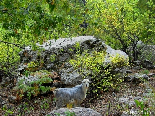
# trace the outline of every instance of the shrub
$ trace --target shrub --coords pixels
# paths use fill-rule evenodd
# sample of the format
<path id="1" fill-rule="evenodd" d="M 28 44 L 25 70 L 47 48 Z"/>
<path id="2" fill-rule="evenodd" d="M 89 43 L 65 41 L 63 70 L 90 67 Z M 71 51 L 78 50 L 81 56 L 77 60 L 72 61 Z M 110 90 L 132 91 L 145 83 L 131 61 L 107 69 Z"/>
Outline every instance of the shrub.
<path id="1" fill-rule="evenodd" d="M 121 67 L 123 66 L 127 66 L 128 64 L 128 59 L 125 59 L 123 56 L 117 55 L 114 57 L 110 57 L 111 63 L 112 64 L 103 65 L 105 60 L 106 52 L 104 51 L 99 51 L 101 52 L 95 51 L 92 52 L 86 51 L 82 53 L 84 54 L 77 54 L 75 58 L 76 59 L 71 59 L 70 62 L 74 67 L 75 69 L 79 69 L 79 73 L 86 76 L 87 77 L 91 77 L 92 84 L 91 82 L 90 87 L 90 91 L 89 95 L 94 98 L 99 96 L 99 95 L 105 91 L 109 90 L 109 88 L 112 89 L 117 89 L 118 84 L 123 81 L 123 78 L 119 77 L 117 77 L 114 75 L 113 74 L 113 69 L 117 67 L 117 66 Z"/>
<path id="2" fill-rule="evenodd" d="M 16 87 L 13 89 L 17 92 L 16 97 L 17 95 L 17 100 L 18 100 L 22 99 L 25 96 L 29 97 L 30 99 L 33 95 L 34 97 L 39 95 L 40 94 L 45 93 L 51 90 L 51 87 L 47 86 L 43 86 L 44 83 L 50 83 L 54 81 L 51 78 L 52 75 L 49 74 L 52 74 L 47 72 L 49 71 L 41 71 L 43 70 L 35 72 L 32 73 L 32 72 L 28 74 L 35 75 L 39 76 L 38 77 L 38 80 L 30 82 L 29 84 L 25 84 L 24 81 L 24 79 L 21 79 L 18 83 Z M 27 73 L 26 74 L 25 72 L 26 76 L 28 76 Z"/>

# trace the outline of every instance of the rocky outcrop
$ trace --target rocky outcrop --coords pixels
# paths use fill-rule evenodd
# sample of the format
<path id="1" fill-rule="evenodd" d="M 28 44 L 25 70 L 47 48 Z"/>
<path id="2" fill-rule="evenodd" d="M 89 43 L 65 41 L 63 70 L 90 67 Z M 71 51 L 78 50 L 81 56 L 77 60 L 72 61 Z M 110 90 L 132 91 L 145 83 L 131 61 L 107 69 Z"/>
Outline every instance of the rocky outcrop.
<path id="1" fill-rule="evenodd" d="M 57 110 L 54 110 L 45 116 L 57 116 L 57 113 L 59 115 L 60 113 L 60 116 L 67 116 L 67 114 L 72 114 L 72 116 L 103 116 L 101 114 L 89 108 L 77 107 L 69 109 L 65 108 L 61 108 Z"/>
<path id="2" fill-rule="evenodd" d="M 23 69 L 28 69 L 29 71 L 30 67 L 28 67 L 32 64 L 36 64 L 35 65 L 33 68 L 36 70 L 44 69 L 49 70 L 53 70 L 59 73 L 60 77 L 61 77 L 61 81 L 65 84 L 71 85 L 75 85 L 81 83 L 80 80 L 82 80 L 82 74 L 81 76 L 78 72 L 78 70 L 74 70 L 74 69 L 68 62 L 72 57 L 73 59 L 75 55 L 78 51 L 78 53 L 82 53 L 85 50 L 94 51 L 92 50 L 101 51 L 106 51 L 107 54 L 106 54 L 105 60 L 103 64 L 105 63 L 106 64 L 111 62 L 109 58 L 110 56 L 114 57 L 118 54 L 126 58 L 128 58 L 128 55 L 124 52 L 120 50 L 115 50 L 113 49 L 109 46 L 105 44 L 102 40 L 94 38 L 93 36 L 78 36 L 80 37 L 66 38 L 61 38 L 57 40 L 49 40 L 41 45 L 38 43 L 35 45 L 37 46 L 41 49 L 34 52 L 30 46 L 26 47 L 25 50 L 24 50 L 19 53 L 21 60 L 21 64 L 19 70 L 21 73 Z"/>
<path id="3" fill-rule="evenodd" d="M 141 40 L 137 42 L 137 44 L 134 49 L 136 53 L 136 56 L 137 60 L 136 62 L 135 61 L 136 65 L 137 65 L 137 61 L 139 62 L 138 65 L 141 66 L 145 67 L 143 68 L 151 69 L 155 68 L 155 57 L 154 59 L 155 55 L 155 51 L 154 53 L 155 49 L 155 45 L 150 45 L 144 44 Z M 129 57 L 133 58 L 133 54 L 134 50 L 133 52 L 133 47 L 130 46 L 128 50 L 129 51 L 128 55 L 129 53 Z"/>

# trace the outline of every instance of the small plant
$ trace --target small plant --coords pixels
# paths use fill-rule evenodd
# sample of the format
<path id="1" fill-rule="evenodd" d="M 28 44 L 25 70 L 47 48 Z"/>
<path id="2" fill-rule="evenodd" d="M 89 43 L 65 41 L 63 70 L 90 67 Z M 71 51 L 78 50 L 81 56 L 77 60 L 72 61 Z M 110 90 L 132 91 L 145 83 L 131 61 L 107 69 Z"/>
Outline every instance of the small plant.
<path id="1" fill-rule="evenodd" d="M 136 106 L 139 107 L 141 112 L 142 112 L 142 116 L 149 116 L 149 108 L 146 108 L 146 107 L 143 101 L 141 101 L 135 100 Z"/>
<path id="2" fill-rule="evenodd" d="M 33 61 L 31 61 L 31 62 L 27 64 L 28 68 L 34 68 L 38 66 L 38 64 Z"/>
<path id="3" fill-rule="evenodd" d="M 56 54 L 54 54 L 50 56 L 50 61 L 53 62 L 56 60 Z"/>
<path id="4" fill-rule="evenodd" d="M 34 61 L 31 61 L 31 62 L 27 64 L 27 70 L 33 72 L 37 70 L 38 70 L 39 66 L 39 63 Z"/>
<path id="5" fill-rule="evenodd" d="M 66 116 L 75 116 L 75 113 L 74 112 L 70 112 L 69 110 L 65 112 Z"/>
<path id="6" fill-rule="evenodd" d="M 80 42 L 76 42 L 74 46 L 75 47 L 78 52 L 80 48 Z"/>
<path id="7" fill-rule="evenodd" d="M 21 79 L 18 83 L 18 85 L 13 89 L 18 92 L 17 93 L 16 95 L 18 100 L 20 100 L 26 95 L 29 99 L 33 96 L 38 96 L 40 94 L 47 93 L 45 92 L 51 91 L 51 87 L 46 86 L 42 86 L 42 84 L 47 83 L 51 83 L 53 81 L 50 76 L 51 76 L 50 73 L 48 75 L 47 71 L 42 71 L 38 72 L 34 73 L 34 72 L 29 75 L 34 74 L 32 75 L 36 74 L 40 75 L 44 72 L 45 74 L 41 76 L 38 76 L 38 80 L 30 82 L 29 84 L 25 84 L 24 81 L 24 79 Z M 27 78 L 27 75 L 26 76 Z"/>
<path id="8" fill-rule="evenodd" d="M 143 70 L 142 73 L 145 74 L 149 74 L 149 70 Z"/>
<path id="9" fill-rule="evenodd" d="M 121 54 L 116 54 L 116 56 L 115 57 L 111 56 L 110 58 L 112 65 L 112 67 L 116 68 L 117 67 L 121 67 L 130 65 L 129 64 L 129 59 L 124 57 L 125 56 L 119 55 Z"/>

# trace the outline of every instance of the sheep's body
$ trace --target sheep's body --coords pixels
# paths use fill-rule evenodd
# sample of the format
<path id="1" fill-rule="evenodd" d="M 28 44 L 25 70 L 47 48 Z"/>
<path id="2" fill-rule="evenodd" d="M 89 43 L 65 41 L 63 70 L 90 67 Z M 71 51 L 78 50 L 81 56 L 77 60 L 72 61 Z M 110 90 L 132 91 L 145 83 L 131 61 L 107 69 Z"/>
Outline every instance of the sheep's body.
<path id="1" fill-rule="evenodd" d="M 62 107 L 62 105 L 71 104 L 73 104 L 75 108 L 75 106 L 80 106 L 80 104 L 86 97 L 86 93 L 89 86 L 89 80 L 87 79 L 85 79 L 83 80 L 81 85 L 78 85 L 72 88 L 63 88 L 55 89 L 57 90 L 53 93 L 55 94 L 57 109 L 58 108 Z"/>

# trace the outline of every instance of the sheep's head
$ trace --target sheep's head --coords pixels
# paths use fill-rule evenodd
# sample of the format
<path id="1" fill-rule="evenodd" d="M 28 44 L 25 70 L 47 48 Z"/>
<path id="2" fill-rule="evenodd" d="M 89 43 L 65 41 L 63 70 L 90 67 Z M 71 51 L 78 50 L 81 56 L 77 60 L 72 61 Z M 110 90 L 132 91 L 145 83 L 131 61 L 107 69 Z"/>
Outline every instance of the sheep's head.
<path id="1" fill-rule="evenodd" d="M 84 79 L 82 82 L 83 87 L 87 89 L 88 89 L 90 81 L 88 80 L 90 79 Z"/>

